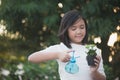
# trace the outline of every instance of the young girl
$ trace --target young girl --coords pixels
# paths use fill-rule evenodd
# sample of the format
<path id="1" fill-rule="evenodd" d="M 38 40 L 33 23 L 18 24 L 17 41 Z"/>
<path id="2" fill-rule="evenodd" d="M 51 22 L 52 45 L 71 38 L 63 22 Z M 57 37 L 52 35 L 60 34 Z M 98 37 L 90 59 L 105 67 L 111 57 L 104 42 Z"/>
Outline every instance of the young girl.
<path id="1" fill-rule="evenodd" d="M 58 69 L 60 77 L 61 80 L 106 80 L 103 66 L 103 62 L 100 50 L 97 47 L 96 49 L 97 55 L 95 60 L 95 66 L 88 66 L 86 58 L 87 54 L 86 55 L 86 50 L 85 46 L 87 42 L 88 37 L 87 28 L 87 24 L 85 20 L 79 12 L 80 11 L 74 10 L 70 10 L 72 11 L 68 11 L 64 16 L 61 21 L 59 32 L 59 36 L 61 43 L 59 44 L 53 45 L 43 50 L 36 52 L 32 54 L 28 57 L 28 61 L 35 63 L 38 63 L 50 60 L 56 60 L 58 63 L 59 67 Z M 78 56 L 80 57 L 76 58 L 76 64 L 78 65 L 79 69 L 79 71 L 77 73 L 73 74 L 68 73 L 65 69 L 65 67 L 70 60 L 72 54 L 70 53 L 74 50 L 75 51 L 74 56 Z"/>

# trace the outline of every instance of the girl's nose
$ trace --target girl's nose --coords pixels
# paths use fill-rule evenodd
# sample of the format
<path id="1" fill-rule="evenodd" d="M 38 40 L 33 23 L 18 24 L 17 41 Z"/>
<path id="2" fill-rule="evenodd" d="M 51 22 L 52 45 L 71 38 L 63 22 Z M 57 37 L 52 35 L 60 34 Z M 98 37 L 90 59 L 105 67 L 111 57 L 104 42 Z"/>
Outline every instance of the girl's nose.
<path id="1" fill-rule="evenodd" d="M 80 34 L 81 32 L 80 28 L 79 30 L 78 28 L 76 31 L 77 34 Z"/>

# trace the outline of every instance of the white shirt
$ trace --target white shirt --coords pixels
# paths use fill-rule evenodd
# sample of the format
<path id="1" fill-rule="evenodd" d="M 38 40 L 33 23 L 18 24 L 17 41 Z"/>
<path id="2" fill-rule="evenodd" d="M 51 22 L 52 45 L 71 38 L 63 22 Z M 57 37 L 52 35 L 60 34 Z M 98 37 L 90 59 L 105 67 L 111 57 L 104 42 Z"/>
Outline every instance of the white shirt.
<path id="1" fill-rule="evenodd" d="M 81 56 L 78 58 L 76 58 L 76 63 L 79 67 L 79 72 L 74 74 L 67 73 L 65 70 L 65 67 L 67 63 L 68 62 L 64 63 L 66 62 L 61 62 L 61 61 L 57 59 L 57 61 L 59 66 L 58 70 L 59 68 L 58 72 L 59 70 L 60 79 L 63 80 L 92 80 L 90 74 L 90 69 L 87 63 L 86 56 L 87 56 L 86 52 L 87 50 L 84 45 L 73 44 L 72 42 L 71 47 L 72 45 L 72 50 L 75 50 L 74 56 L 76 57 Z M 70 49 L 68 48 L 62 43 L 59 44 L 55 45 L 54 45 L 47 48 L 41 51 L 42 52 L 62 52 Z M 104 75 L 105 75 L 103 65 L 103 60 L 101 59 L 100 65 L 98 69 L 98 71 Z M 96 51 L 98 55 L 102 57 L 101 54 L 101 50 L 96 47 L 97 51 Z M 72 55 L 71 52 L 70 55 Z"/>

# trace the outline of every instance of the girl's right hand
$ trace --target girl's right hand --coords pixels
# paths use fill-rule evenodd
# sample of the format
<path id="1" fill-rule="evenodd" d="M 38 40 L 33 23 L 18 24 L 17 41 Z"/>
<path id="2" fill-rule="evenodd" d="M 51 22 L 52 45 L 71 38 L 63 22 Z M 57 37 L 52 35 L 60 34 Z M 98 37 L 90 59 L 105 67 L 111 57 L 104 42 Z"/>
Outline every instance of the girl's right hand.
<path id="1" fill-rule="evenodd" d="M 72 50 L 67 50 L 69 51 L 60 52 L 58 56 L 58 59 L 63 62 L 68 62 L 70 60 L 71 56 L 68 54 L 73 51 Z"/>

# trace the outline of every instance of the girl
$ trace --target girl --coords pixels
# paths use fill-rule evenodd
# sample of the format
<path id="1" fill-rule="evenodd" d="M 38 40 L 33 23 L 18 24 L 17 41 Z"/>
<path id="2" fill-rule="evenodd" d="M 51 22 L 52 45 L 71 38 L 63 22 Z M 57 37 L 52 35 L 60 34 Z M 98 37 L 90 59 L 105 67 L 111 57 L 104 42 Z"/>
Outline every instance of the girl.
<path id="1" fill-rule="evenodd" d="M 80 11 L 74 10 L 70 10 L 72 11 L 68 11 L 64 16 L 61 21 L 59 32 L 59 36 L 61 43 L 59 44 L 53 45 L 43 50 L 36 52 L 32 54 L 28 57 L 28 61 L 35 63 L 38 63 L 43 62 L 49 60 L 57 60 L 59 67 L 58 69 L 60 77 L 61 80 L 106 80 L 104 71 L 102 58 L 100 50 L 97 47 L 97 55 L 95 60 L 95 66 L 88 66 L 86 58 L 87 54 L 86 55 L 86 50 L 85 46 L 87 42 L 88 37 L 87 28 L 87 24 L 85 20 L 79 12 Z M 76 64 L 77 64 L 79 68 L 79 72 L 78 72 L 75 74 L 71 74 L 67 72 L 66 73 L 65 67 L 70 59 L 72 54 L 70 53 L 74 50 L 75 51 L 74 56 L 80 56 L 80 57 L 76 59 Z"/>

